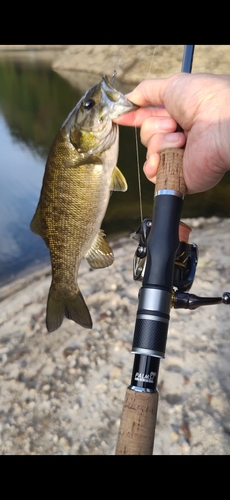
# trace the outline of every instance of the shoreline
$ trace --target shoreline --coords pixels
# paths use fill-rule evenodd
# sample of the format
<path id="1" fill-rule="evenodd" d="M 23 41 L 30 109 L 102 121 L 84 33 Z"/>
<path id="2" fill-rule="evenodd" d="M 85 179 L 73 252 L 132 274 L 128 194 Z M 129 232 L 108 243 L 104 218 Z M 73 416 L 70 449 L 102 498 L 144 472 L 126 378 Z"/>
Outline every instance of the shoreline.
<path id="1" fill-rule="evenodd" d="M 91 269 L 84 259 L 79 270 L 79 285 L 93 319 L 93 327 L 90 331 L 66 319 L 58 330 L 48 334 L 45 324 L 47 298 L 51 281 L 51 269 L 50 265 L 29 272 L 0 288 L 0 378 L 1 382 L 0 401 L 1 414 L 0 431 L 0 455 L 114 455 L 121 413 L 126 389 L 130 382 L 133 364 L 131 350 L 138 300 L 138 293 L 142 283 L 133 281 L 133 258 L 138 243 L 129 237 L 122 236 L 109 242 L 115 253 L 114 265 L 103 269 Z M 171 310 L 165 360 L 161 360 L 158 387 L 160 393 L 154 451 L 154 455 L 230 455 L 230 307 L 220 304 L 191 310 Z M 208 297 L 219 296 L 230 289 L 230 218 L 213 217 L 183 218 L 183 222 L 192 227 L 190 242 L 197 243 L 199 254 L 196 276 L 190 293 Z"/>
<path id="2" fill-rule="evenodd" d="M 28 268 L 24 268 L 23 270 L 18 272 L 14 279 L 0 286 L 0 302 L 11 294 L 19 291 L 29 284 L 49 275 L 51 276 L 51 264 L 45 261 L 38 264 L 31 264 Z M 229 220 L 225 217 L 217 217 L 214 216 L 206 218 L 204 217 L 192 218 L 185 218 L 182 220 L 192 228 L 199 227 L 219 222 L 223 220 Z M 127 245 L 130 241 L 130 237 L 125 235 L 120 235 L 118 236 L 114 235 L 114 237 L 108 240 L 109 244 L 113 250 L 120 246 L 120 245 L 124 243 Z M 137 241 L 133 244 L 137 246 Z M 191 233 L 190 240 L 192 237 Z"/>
<path id="3" fill-rule="evenodd" d="M 118 84 L 122 83 L 129 86 L 129 92 L 141 81 L 147 78 L 164 78 L 181 71 L 181 66 L 183 57 L 184 45 L 87 45 L 0 45 L 0 57 L 24 57 L 31 58 L 33 52 L 36 57 L 48 58 L 53 70 L 58 72 L 71 83 L 75 86 L 76 80 L 75 72 L 84 72 L 92 76 L 92 85 L 94 85 L 103 74 L 111 75 L 115 68 L 117 72 L 117 80 Z M 230 74 L 230 45 L 195 45 L 193 68 L 193 73 L 206 73 L 210 72 L 218 74 Z"/>
<path id="4" fill-rule="evenodd" d="M 51 264 L 46 261 L 37 264 L 35 263 L 24 269 L 17 274 L 14 279 L 10 280 L 7 284 L 0 285 L 0 302 L 6 298 L 13 293 L 17 292 L 21 290 L 32 283 L 38 281 L 44 277 L 51 276 Z M 229 218 L 219 217 L 214 216 L 207 218 L 203 217 L 193 218 L 183 218 L 183 222 L 190 226 L 192 229 L 202 227 L 204 232 L 204 238 L 205 236 L 205 226 L 209 227 L 210 224 L 217 224 L 222 221 L 226 221 L 230 220 Z M 107 241 L 113 250 L 114 250 L 123 244 L 128 245 L 130 242 L 130 236 L 125 235 L 121 234 L 122 235 L 113 235 L 115 236 Z M 193 230 L 190 235 L 190 240 L 192 242 Z M 137 242 L 134 242 L 134 251 L 137 244 Z"/>
<path id="5" fill-rule="evenodd" d="M 48 334 L 45 325 L 46 303 L 51 280 L 50 271 L 30 275 L 33 279 L 10 295 L 0 302 L 0 365 L 1 388 L 0 397 L 1 417 L 0 454 L 31 455 L 114 455 L 120 417 L 126 388 L 130 383 L 133 361 L 131 350 L 137 307 L 140 282 L 134 282 L 132 274 L 133 257 L 137 246 L 135 241 L 127 237 L 113 242 L 115 258 L 113 265 L 108 268 L 90 270 L 87 262 L 83 260 L 79 274 L 79 286 L 89 308 L 93 321 L 93 330 L 86 329 L 67 319 L 57 331 Z M 230 391 L 229 387 L 230 373 L 230 307 L 221 304 L 199 308 L 194 311 L 172 309 L 165 359 L 161 363 L 158 385 L 160 394 L 154 454 L 158 455 L 230 455 Z M 199 255 L 196 277 L 191 292 L 203 296 L 220 296 L 229 289 L 230 277 L 230 219 L 213 218 L 183 219 L 192 229 L 190 240 L 198 245 Z"/>

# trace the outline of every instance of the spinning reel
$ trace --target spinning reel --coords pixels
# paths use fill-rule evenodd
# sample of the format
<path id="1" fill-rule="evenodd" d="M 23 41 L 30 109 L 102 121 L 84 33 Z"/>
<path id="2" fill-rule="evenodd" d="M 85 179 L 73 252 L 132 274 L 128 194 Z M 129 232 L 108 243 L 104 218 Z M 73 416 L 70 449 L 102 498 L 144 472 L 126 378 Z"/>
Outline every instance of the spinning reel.
<path id="1" fill-rule="evenodd" d="M 178 247 L 174 264 L 172 301 L 171 306 L 176 309 L 180 308 L 192 310 L 204 305 L 211 305 L 221 303 L 228 305 L 230 302 L 230 293 L 225 291 L 221 297 L 200 297 L 196 295 L 187 293 L 190 289 L 194 281 L 198 259 L 198 248 L 196 244 L 181 240 Z M 142 222 L 137 231 L 130 235 L 133 239 L 138 241 L 138 246 L 133 258 L 133 277 L 135 281 L 142 281 L 144 276 L 147 257 L 147 241 L 152 225 L 152 220 L 149 218 L 145 218 Z M 190 227 L 180 221 L 180 227 L 183 226 L 190 233 Z"/>

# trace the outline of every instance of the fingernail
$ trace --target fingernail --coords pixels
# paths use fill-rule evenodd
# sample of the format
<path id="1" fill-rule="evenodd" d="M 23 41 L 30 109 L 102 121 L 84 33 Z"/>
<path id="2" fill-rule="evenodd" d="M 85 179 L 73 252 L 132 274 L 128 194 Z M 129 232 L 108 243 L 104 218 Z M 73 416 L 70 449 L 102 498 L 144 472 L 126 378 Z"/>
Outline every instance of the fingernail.
<path id="1" fill-rule="evenodd" d="M 180 133 L 174 132 L 176 133 L 171 133 L 166 135 L 165 138 L 166 141 L 171 143 L 178 142 L 178 141 L 180 137 Z"/>

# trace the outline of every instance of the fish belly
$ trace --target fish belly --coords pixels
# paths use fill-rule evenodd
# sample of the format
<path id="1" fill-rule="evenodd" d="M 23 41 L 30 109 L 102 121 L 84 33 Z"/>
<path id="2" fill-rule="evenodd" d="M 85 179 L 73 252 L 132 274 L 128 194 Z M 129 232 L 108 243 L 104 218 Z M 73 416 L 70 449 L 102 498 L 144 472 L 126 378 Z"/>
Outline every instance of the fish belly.
<path id="1" fill-rule="evenodd" d="M 76 279 L 78 268 L 83 257 L 90 248 L 93 241 L 100 228 L 108 204 L 110 193 L 109 186 L 109 182 L 105 182 L 102 166 L 92 165 L 86 165 L 73 168 L 61 168 L 54 177 L 53 181 L 50 186 L 48 195 L 44 195 L 42 201 L 42 219 L 43 235 L 51 255 L 53 284 L 60 288 L 71 288 L 76 286 Z"/>

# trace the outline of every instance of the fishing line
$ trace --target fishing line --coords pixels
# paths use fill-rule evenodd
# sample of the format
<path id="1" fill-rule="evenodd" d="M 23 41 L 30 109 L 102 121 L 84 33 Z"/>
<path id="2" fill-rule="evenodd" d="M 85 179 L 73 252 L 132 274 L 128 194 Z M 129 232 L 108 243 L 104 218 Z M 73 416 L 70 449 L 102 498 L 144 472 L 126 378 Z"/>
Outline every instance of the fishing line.
<path id="1" fill-rule="evenodd" d="M 137 166 L 138 186 L 139 197 L 140 213 L 141 223 L 143 219 L 142 194 L 141 183 L 140 166 L 139 155 L 138 140 L 137 129 L 135 126 L 135 136 L 136 150 Z M 114 86 L 115 79 L 116 77 L 118 68 L 121 67 L 121 62 L 124 54 L 128 46 L 127 44 L 123 49 L 123 54 L 120 58 L 113 72 L 111 80 L 111 85 Z"/>
<path id="2" fill-rule="evenodd" d="M 142 223 L 143 217 L 143 212 L 142 193 L 141 179 L 140 166 L 139 152 L 138 145 L 138 140 L 137 127 L 135 127 L 135 136 L 136 148 L 137 166 L 138 186 L 139 197 L 140 211 L 140 217 Z M 157 46 L 158 45 L 155 45 L 153 51 L 151 59 L 149 66 L 148 73 L 146 79 L 149 79 L 150 77 L 153 61 L 155 54 Z"/>
<path id="3" fill-rule="evenodd" d="M 113 87 L 117 73 L 116 68 L 113 72 L 112 78 L 111 80 L 111 84 Z"/>
<path id="4" fill-rule="evenodd" d="M 143 211 L 142 196 L 141 179 L 140 170 L 139 151 L 138 144 L 137 127 L 135 127 L 135 138 L 136 148 L 137 166 L 138 185 L 139 196 L 140 212 L 140 217 L 142 223 L 143 217 Z"/>
<path id="5" fill-rule="evenodd" d="M 149 79 L 150 77 L 151 72 L 152 68 L 153 61 L 155 56 L 156 48 L 157 50 L 158 45 L 155 45 L 153 51 L 153 52 L 150 63 L 148 73 L 146 79 Z"/>
<path id="6" fill-rule="evenodd" d="M 142 223 L 143 217 L 143 211 L 142 192 L 141 179 L 140 164 L 139 153 L 137 128 L 135 126 L 135 142 L 136 150 L 137 166 L 138 188 L 139 197 L 140 213 L 140 217 Z M 123 53 L 118 62 L 113 72 L 111 80 L 111 85 L 114 86 L 114 84 L 117 74 L 118 68 L 121 67 L 124 54 L 128 46 L 129 45 L 127 45 L 123 47 Z M 153 61 L 155 56 L 156 48 L 159 46 L 155 45 L 153 51 L 149 66 L 148 71 L 146 78 L 148 79 L 150 76 L 152 68 Z"/>
<path id="7" fill-rule="evenodd" d="M 128 45 L 125 46 L 121 48 L 123 48 L 122 52 L 123 52 L 121 57 L 119 58 L 118 63 L 117 63 L 113 72 L 111 83 L 112 87 L 114 85 L 115 79 L 117 75 L 118 70 L 122 65 L 121 63 L 124 56 L 124 54 L 128 46 Z"/>

